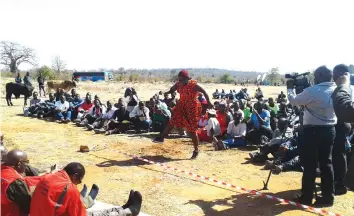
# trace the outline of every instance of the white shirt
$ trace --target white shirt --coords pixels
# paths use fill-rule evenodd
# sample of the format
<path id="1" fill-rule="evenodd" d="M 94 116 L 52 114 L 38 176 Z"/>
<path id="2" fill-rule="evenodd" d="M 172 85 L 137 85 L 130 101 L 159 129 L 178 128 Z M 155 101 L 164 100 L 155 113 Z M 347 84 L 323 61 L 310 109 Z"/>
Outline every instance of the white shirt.
<path id="1" fill-rule="evenodd" d="M 227 130 L 227 134 L 231 135 L 232 136 L 246 136 L 247 128 L 246 124 L 244 123 L 240 123 L 236 126 L 234 122 L 235 121 L 231 121 L 228 126 Z"/>
<path id="2" fill-rule="evenodd" d="M 111 119 L 112 118 L 114 114 L 117 109 L 117 108 L 113 106 L 113 107 L 102 116 L 103 119 Z"/>
<path id="3" fill-rule="evenodd" d="M 56 108 L 60 109 L 62 111 L 67 111 L 69 109 L 70 105 L 68 101 L 64 101 L 64 102 L 63 104 L 60 100 L 55 103 Z"/>
<path id="4" fill-rule="evenodd" d="M 208 122 L 205 128 L 207 131 L 207 135 L 210 136 L 211 136 L 211 133 L 210 132 L 212 128 L 214 131 L 214 136 L 219 136 L 221 132 L 220 125 L 217 119 L 215 118 L 209 118 Z"/>
<path id="5" fill-rule="evenodd" d="M 129 113 L 129 117 L 131 118 L 136 117 L 141 117 L 139 116 L 143 115 L 145 119 L 139 119 L 143 121 L 144 120 L 150 120 L 149 111 L 150 110 L 146 107 L 145 106 L 143 110 L 141 110 L 139 106 L 135 106 L 133 110 Z"/>
<path id="6" fill-rule="evenodd" d="M 92 106 L 88 112 L 88 114 L 89 114 L 94 117 L 98 117 L 103 116 L 106 112 L 106 110 L 104 106 L 102 106 L 100 107 L 102 111 L 101 112 L 103 113 L 100 113 L 100 116 L 96 116 L 96 109 L 98 109 L 94 106 Z"/>

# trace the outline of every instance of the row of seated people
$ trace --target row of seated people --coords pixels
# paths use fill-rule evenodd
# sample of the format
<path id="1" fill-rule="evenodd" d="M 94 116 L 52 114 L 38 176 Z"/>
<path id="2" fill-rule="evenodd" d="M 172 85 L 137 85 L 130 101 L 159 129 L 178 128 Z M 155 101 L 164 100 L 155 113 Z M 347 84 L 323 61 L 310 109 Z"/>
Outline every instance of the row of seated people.
<path id="1" fill-rule="evenodd" d="M 82 164 L 75 162 L 70 163 L 61 170 L 56 170 L 55 166 L 51 167 L 51 171 L 46 171 L 39 174 L 39 170 L 30 166 L 27 154 L 23 151 L 16 149 L 8 151 L 3 143 L 4 136 L 0 131 L 1 169 L 1 215 L 34 215 L 39 216 L 56 215 L 78 216 L 97 215 L 112 215 L 124 216 L 128 215 L 137 216 L 140 212 L 142 201 L 142 195 L 137 191 L 131 190 L 129 196 L 127 203 L 124 205 L 97 212 L 93 207 L 100 188 L 94 183 L 88 193 L 85 183 L 80 193 L 77 187 L 82 182 L 85 175 L 85 168 Z"/>
<path id="2" fill-rule="evenodd" d="M 38 97 L 38 93 L 34 92 L 29 107 L 25 109 L 25 116 L 37 116 L 38 118 L 51 117 L 55 117 L 58 123 L 67 123 L 73 121 L 80 127 L 86 127 L 90 130 L 93 130 L 97 133 L 104 133 L 108 134 L 119 133 L 123 133 L 132 128 L 137 132 L 147 131 L 162 132 L 171 117 L 171 110 L 177 101 L 174 94 L 170 99 L 166 94 L 163 99 L 159 99 L 159 95 L 155 95 L 147 102 L 140 101 L 135 93 L 130 94 L 125 98 L 120 98 L 115 105 L 109 100 L 104 105 L 96 94 L 94 101 L 91 100 L 91 94 L 87 92 L 85 99 L 80 98 L 80 95 L 76 93 L 76 90 L 72 90 L 71 95 L 64 93 L 49 94 L 49 99 L 44 101 Z M 70 101 L 66 100 L 70 97 Z M 170 104 L 168 107 L 166 103 Z"/>

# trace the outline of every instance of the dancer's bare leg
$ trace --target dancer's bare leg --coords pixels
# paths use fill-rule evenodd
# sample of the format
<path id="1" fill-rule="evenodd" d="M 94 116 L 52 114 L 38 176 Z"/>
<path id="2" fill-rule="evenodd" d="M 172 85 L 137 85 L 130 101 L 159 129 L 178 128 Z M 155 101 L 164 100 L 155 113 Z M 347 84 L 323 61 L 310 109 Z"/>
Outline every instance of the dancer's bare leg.
<path id="1" fill-rule="evenodd" d="M 198 155 L 199 151 L 199 140 L 196 132 L 192 132 L 190 133 L 194 147 L 193 155 L 192 155 L 191 159 L 196 159 Z"/>

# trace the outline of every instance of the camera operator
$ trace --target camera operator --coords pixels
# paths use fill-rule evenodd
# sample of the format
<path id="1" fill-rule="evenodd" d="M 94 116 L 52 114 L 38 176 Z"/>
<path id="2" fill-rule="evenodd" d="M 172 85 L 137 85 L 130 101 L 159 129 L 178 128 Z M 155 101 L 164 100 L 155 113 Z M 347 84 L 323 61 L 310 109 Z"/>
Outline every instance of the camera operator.
<path id="1" fill-rule="evenodd" d="M 347 121 L 347 117 L 348 113 L 346 111 L 345 116 L 339 114 L 337 115 L 338 119 L 338 122 L 336 126 L 336 136 L 333 148 L 332 156 L 333 160 L 334 175 L 335 187 L 335 195 L 341 195 L 346 194 L 347 190 L 345 184 L 345 180 L 347 169 L 347 161 L 346 157 L 347 151 L 346 147 L 347 143 L 347 137 L 349 134 L 352 126 L 348 123 L 344 123 Z M 349 77 L 349 69 L 345 64 L 341 64 L 334 67 L 333 72 L 333 79 L 340 88 L 341 76 L 345 76 Z M 348 98 L 349 101 L 353 101 L 353 94 L 351 94 L 351 98 Z M 333 104 L 336 112 L 337 103 Z M 351 93 L 350 90 L 349 88 L 349 93 Z"/>
<path id="2" fill-rule="evenodd" d="M 320 207 L 331 206 L 333 205 L 334 197 L 334 180 L 333 167 L 331 157 L 332 150 L 335 137 L 335 125 L 337 120 L 332 103 L 331 96 L 336 87 L 335 83 L 331 82 L 332 78 L 332 71 L 325 66 L 321 66 L 314 71 L 314 79 L 315 85 L 307 88 L 297 96 L 294 89 L 296 83 L 295 79 L 291 79 L 287 81 L 288 94 L 288 98 L 291 105 L 300 106 L 304 108 L 303 118 L 304 138 L 304 142 L 300 151 L 300 159 L 304 169 L 302 181 L 302 195 L 296 200 L 300 203 L 307 205 L 311 205 L 315 186 L 316 171 L 317 165 L 319 162 L 321 173 L 321 185 L 322 197 L 317 197 L 315 205 Z"/>

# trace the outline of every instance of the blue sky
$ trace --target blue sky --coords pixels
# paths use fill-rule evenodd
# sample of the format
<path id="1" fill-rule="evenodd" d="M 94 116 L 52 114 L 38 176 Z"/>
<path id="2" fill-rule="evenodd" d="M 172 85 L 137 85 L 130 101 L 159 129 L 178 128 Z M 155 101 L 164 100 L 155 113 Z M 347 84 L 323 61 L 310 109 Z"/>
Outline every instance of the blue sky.
<path id="1" fill-rule="evenodd" d="M 340 63 L 354 63 L 354 52 L 353 3 L 349 0 L 326 1 L 310 0 L 285 1 L 275 0 L 229 0 L 202 1 L 196 0 L 180 0 L 176 1 L 164 0 L 103 0 L 99 1 L 87 0 L 83 1 L 73 0 L 1 0 L 0 5 L 1 11 L 0 15 L 1 25 L 0 40 L 10 40 L 34 48 L 37 52 L 40 65 L 51 65 L 52 56 L 59 55 L 67 62 L 69 69 L 119 68 L 117 67 L 135 68 L 207 67 L 246 70 L 268 71 L 271 67 L 279 67 L 281 72 L 304 71 L 325 64 L 331 67 Z M 28 67 L 24 65 L 21 69 Z"/>

